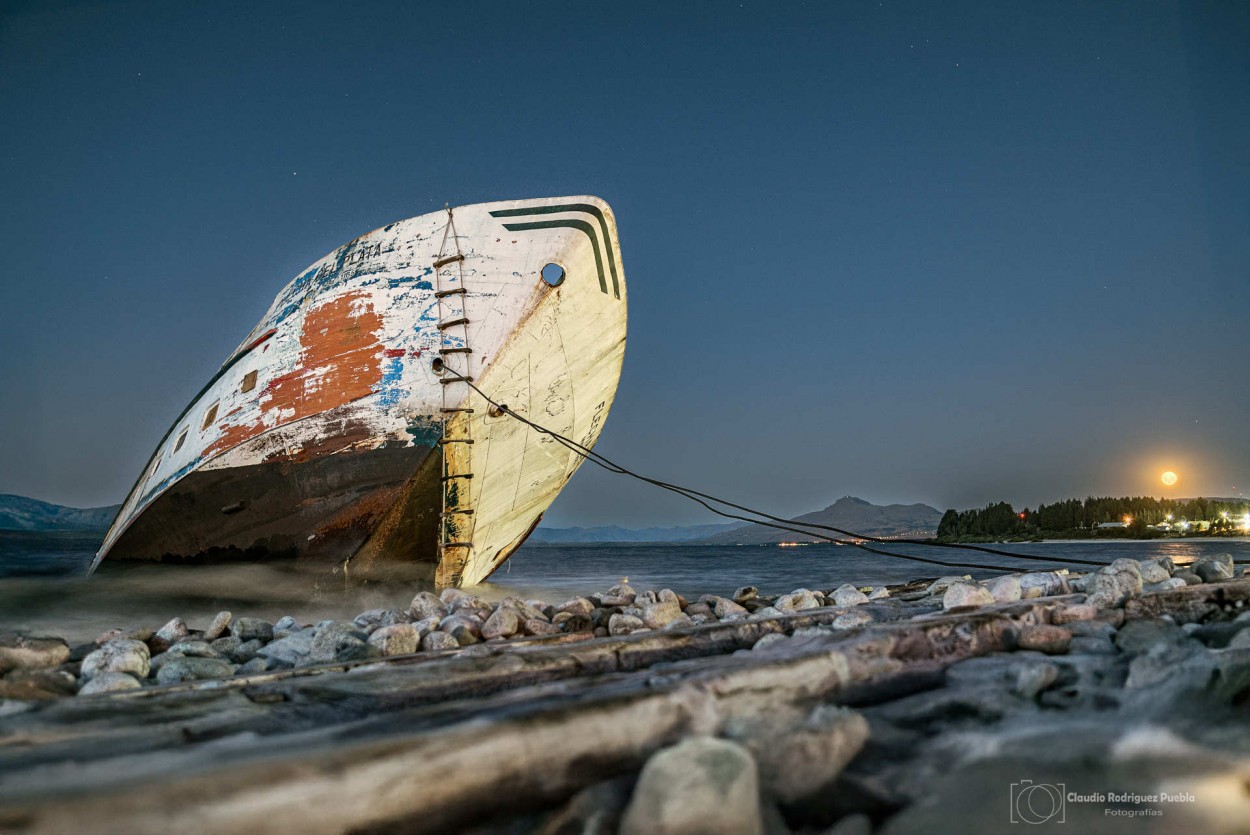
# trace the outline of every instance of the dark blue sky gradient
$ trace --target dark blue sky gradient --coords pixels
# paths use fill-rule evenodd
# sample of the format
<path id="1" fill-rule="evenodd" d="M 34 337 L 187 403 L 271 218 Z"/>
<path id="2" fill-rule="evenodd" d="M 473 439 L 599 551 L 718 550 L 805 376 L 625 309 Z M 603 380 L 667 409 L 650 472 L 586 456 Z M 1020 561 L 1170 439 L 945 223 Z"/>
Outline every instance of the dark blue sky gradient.
<path id="1" fill-rule="evenodd" d="M 163 431 L 297 271 L 351 238 L 392 221 L 463 202 L 595 193 L 616 209 L 630 294 L 630 338 L 618 399 L 598 449 L 641 470 L 789 514 L 819 508 L 841 495 L 962 507 L 1002 498 L 1022 504 L 1090 493 L 1164 493 L 1157 474 L 1170 467 L 1183 476 L 1173 495 L 1250 493 L 1250 335 L 1250 6 L 1239 3 L 624 3 L 130 3 L 6 4 L 0 18 L 0 236 L 4 290 L 0 326 L 0 489 L 76 505 L 119 502 Z M 584 468 L 548 514 L 550 524 L 676 524 L 707 519 L 693 504 Z"/>

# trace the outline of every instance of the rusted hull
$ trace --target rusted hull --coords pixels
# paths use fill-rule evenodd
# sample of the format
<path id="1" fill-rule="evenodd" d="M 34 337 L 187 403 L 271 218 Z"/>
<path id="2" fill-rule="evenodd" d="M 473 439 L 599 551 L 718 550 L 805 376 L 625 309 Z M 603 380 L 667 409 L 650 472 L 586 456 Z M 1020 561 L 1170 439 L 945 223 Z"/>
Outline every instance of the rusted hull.
<path id="1" fill-rule="evenodd" d="M 405 447 L 355 452 L 300 461 L 279 461 L 226 469 L 200 470 L 189 474 L 160 496 L 114 544 L 111 557 L 144 560 L 213 560 L 278 556 L 311 557 L 340 561 L 350 558 L 369 537 L 429 457 L 440 454 L 429 447 Z M 430 548 L 394 557 L 433 563 L 436 549 Z M 432 524 L 429 545 L 433 545 Z"/>
<path id="2" fill-rule="evenodd" d="M 174 422 L 124 504 L 96 559 L 202 559 L 280 555 L 335 559 L 375 572 L 388 564 L 424 566 L 432 580 L 444 586 L 483 580 L 521 544 L 582 459 L 508 416 L 491 415 L 486 402 L 469 383 L 530 418 L 592 447 L 616 393 L 625 341 L 624 278 L 611 210 L 598 198 L 578 197 L 467 206 L 392 224 L 357 239 L 312 265 L 283 289 L 265 317 Z M 542 270 L 557 265 L 563 280 L 545 283 Z"/>

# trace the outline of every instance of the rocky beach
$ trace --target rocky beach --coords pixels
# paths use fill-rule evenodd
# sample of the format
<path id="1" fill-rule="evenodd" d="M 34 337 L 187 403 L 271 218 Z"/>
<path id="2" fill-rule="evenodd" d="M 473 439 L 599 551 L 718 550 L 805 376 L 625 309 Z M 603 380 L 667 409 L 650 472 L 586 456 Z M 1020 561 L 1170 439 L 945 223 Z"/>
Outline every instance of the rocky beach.
<path id="1" fill-rule="evenodd" d="M 212 831 L 744 832 L 999 832 L 1019 816 L 1030 823 L 1079 823 L 1098 831 L 1241 832 L 1250 816 L 1250 581 L 1225 554 L 1190 562 L 1122 559 L 1091 573 L 1036 571 L 977 580 L 966 575 L 770 595 L 748 585 L 724 596 L 637 589 L 625 579 L 602 593 L 555 602 L 510 597 L 491 603 L 467 591 L 420 592 L 395 608 L 365 611 L 350 621 L 269 620 L 223 611 L 211 620 L 114 629 L 76 646 L 54 636 L 6 634 L 0 642 L 0 832 L 61 832 L 82 827 L 119 832 Z"/>
<path id="2" fill-rule="evenodd" d="M 1250 390 L 1243 383 L 1250 346 L 1250 2 L 514 3 L 0 2 L 0 156 L 6 265 L 0 339 L 0 835 L 1250 835 Z"/>

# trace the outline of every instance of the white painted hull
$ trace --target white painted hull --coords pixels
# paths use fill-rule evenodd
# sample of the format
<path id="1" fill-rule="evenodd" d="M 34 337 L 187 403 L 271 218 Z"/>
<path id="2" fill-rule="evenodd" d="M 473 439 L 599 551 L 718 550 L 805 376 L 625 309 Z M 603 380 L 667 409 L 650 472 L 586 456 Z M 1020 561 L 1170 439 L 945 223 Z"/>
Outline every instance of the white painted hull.
<path id="1" fill-rule="evenodd" d="M 364 567 L 393 561 L 430 563 L 439 585 L 473 584 L 484 579 L 520 544 L 582 461 L 580 457 L 507 415 L 492 416 L 484 400 L 459 378 L 468 377 L 494 400 L 587 446 L 593 446 L 609 411 L 620 374 L 626 331 L 626 291 L 614 219 L 607 204 L 591 196 L 472 205 L 401 221 L 358 238 L 312 265 L 284 288 L 265 317 L 171 428 L 132 490 L 96 558 L 143 559 L 319 552 Z M 565 280 L 552 288 L 539 273 L 552 262 L 565 269 Z"/>

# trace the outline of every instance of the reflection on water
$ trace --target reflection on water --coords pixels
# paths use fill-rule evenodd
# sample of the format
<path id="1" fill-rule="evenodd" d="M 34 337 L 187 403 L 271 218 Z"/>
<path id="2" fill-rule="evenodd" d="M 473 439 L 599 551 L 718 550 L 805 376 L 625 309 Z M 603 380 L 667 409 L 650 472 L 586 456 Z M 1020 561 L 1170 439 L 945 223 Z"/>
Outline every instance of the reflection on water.
<path id="1" fill-rule="evenodd" d="M 369 608 L 404 608 L 422 585 L 404 580 L 375 581 L 350 578 L 337 568 L 305 568 L 291 562 L 208 565 L 134 565 L 105 563 L 92 578 L 84 578 L 99 538 L 81 534 L 0 534 L 0 630 L 18 629 L 84 641 L 111 627 L 159 626 L 174 616 L 184 617 L 193 628 L 203 628 L 219 609 L 274 620 L 287 614 L 306 624 L 326 619 L 349 619 Z M 525 547 L 475 592 L 493 601 L 509 594 L 555 601 L 606 589 L 625 575 L 639 588 L 671 588 L 688 596 L 709 593 L 728 594 L 741 585 L 756 585 L 766 593 L 786 592 L 801 586 L 828 589 L 845 582 L 878 585 L 946 574 L 994 575 L 992 570 L 948 569 L 871 554 L 853 548 L 822 545 L 794 548 L 617 544 Z M 1062 567 L 1061 558 L 1094 559 L 1105 563 L 1120 557 L 1143 559 L 1166 555 L 1181 564 L 1202 555 L 1228 552 L 1238 560 L 1250 560 L 1250 541 L 1226 539 L 1015 544 L 998 547 L 1032 557 L 1020 562 L 1020 570 Z M 890 545 L 889 550 L 975 564 L 1002 563 L 1008 558 L 916 546 Z"/>
<path id="2" fill-rule="evenodd" d="M 0 581 L 0 629 L 17 628 L 86 640 L 111 627 L 159 626 L 173 617 L 182 616 L 194 627 L 202 628 L 215 612 L 225 609 L 240 615 L 259 616 L 273 619 L 288 614 L 303 622 L 350 618 L 367 609 L 406 607 L 416 589 L 414 585 L 355 582 L 325 570 L 305 571 L 284 564 L 228 564 L 204 566 L 153 565 L 104 565 L 93 577 L 33 578 L 8 578 Z"/>
<path id="3" fill-rule="evenodd" d="M 421 585 L 396 579 L 385 583 L 349 578 L 339 566 L 309 566 L 292 561 L 206 565 L 175 565 L 105 562 L 91 578 L 85 576 L 100 541 L 98 534 L 38 534 L 0 532 L 0 631 L 11 629 L 64 636 L 74 641 L 89 640 L 105 630 L 115 627 L 159 626 L 177 615 L 201 629 L 218 610 L 273 619 L 289 614 L 302 622 L 350 618 L 369 608 L 404 608 Z"/>

